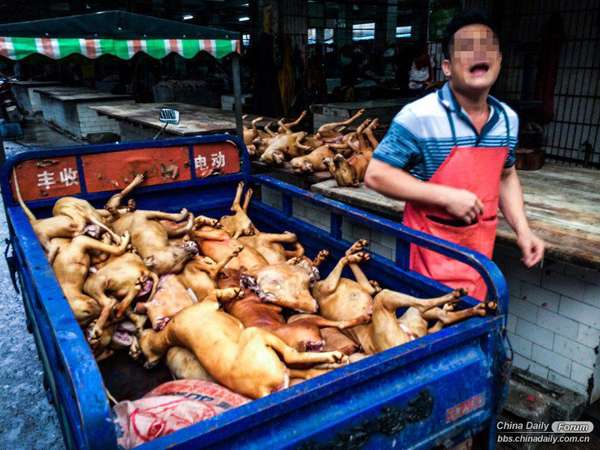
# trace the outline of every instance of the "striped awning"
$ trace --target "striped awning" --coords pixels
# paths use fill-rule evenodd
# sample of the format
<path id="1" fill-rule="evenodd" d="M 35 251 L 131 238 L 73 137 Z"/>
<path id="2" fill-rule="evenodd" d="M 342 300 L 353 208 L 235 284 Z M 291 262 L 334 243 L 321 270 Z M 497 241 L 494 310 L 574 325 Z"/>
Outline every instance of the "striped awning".
<path id="1" fill-rule="evenodd" d="M 214 39 L 92 39 L 25 37 L 0 37 L 0 55 L 15 60 L 19 60 L 34 54 L 41 54 L 54 59 L 59 59 L 74 54 L 80 54 L 89 58 L 94 59 L 102 55 L 113 55 L 122 59 L 129 59 L 139 52 L 143 52 L 154 58 L 160 59 L 173 52 L 187 59 L 192 58 L 202 51 L 206 51 L 217 58 L 221 58 L 232 52 L 239 52 L 240 46 L 239 40 Z"/>

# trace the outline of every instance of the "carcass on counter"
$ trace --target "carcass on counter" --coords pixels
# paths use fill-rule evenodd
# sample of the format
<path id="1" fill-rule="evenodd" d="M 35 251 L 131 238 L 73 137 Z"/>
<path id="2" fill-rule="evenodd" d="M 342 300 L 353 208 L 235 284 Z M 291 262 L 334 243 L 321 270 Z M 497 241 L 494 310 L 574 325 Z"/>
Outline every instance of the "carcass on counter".
<path id="1" fill-rule="evenodd" d="M 254 120 L 252 129 L 244 128 L 244 140 L 252 157 L 257 158 L 262 162 L 274 166 L 280 166 L 288 161 L 291 167 L 297 174 L 311 174 L 315 172 L 329 171 L 339 186 L 348 187 L 356 187 L 363 181 L 366 170 L 378 142 L 373 133 L 379 123 L 378 119 L 372 120 L 367 118 L 354 132 L 345 132 L 348 126 L 364 114 L 364 110 L 359 110 L 356 115 L 345 121 L 322 125 L 314 136 L 304 132 L 295 132 L 291 129 L 299 124 L 306 113 L 305 111 L 297 120 L 287 123 L 282 120 L 278 122 L 278 129 L 274 133 L 268 125 L 264 131 L 257 130 Z"/>

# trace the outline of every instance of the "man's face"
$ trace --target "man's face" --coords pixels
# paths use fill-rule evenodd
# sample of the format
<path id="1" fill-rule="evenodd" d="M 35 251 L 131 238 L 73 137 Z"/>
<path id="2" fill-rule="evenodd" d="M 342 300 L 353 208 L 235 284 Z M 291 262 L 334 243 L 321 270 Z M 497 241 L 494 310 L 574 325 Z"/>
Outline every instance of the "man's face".
<path id="1" fill-rule="evenodd" d="M 453 41 L 450 46 L 451 60 L 444 60 L 443 67 L 444 73 L 451 79 L 454 86 L 462 90 L 477 91 L 489 90 L 496 80 L 499 74 L 502 59 L 497 38 L 489 27 L 481 24 L 473 24 L 461 28 L 455 33 Z"/>

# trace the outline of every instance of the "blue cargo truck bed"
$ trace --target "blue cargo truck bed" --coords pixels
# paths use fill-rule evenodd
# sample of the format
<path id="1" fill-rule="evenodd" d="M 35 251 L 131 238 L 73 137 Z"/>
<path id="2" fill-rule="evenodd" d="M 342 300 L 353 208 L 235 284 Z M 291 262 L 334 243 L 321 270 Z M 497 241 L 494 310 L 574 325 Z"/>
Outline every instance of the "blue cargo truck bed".
<path id="1" fill-rule="evenodd" d="M 281 207 L 270 206 L 254 197 L 249 208 L 249 216 L 261 231 L 294 232 L 311 257 L 325 247 L 332 255 L 320 271 L 326 275 L 351 243 L 342 239 L 342 223 L 347 220 L 396 237 L 396 253 L 394 261 L 375 255 L 364 266 L 365 273 L 384 287 L 422 298 L 445 294 L 451 289 L 407 269 L 411 244 L 422 245 L 476 268 L 486 281 L 490 299 L 499 301 L 499 313 L 462 322 L 430 335 L 341 368 L 227 412 L 148 443 L 139 448 L 316 449 L 398 448 L 403 449 L 448 446 L 476 435 L 487 446 L 494 446 L 496 417 L 507 394 L 510 364 L 503 341 L 508 297 L 506 284 L 498 268 L 483 255 L 275 180 L 265 175 L 251 176 L 246 148 L 235 138 L 226 135 L 182 139 L 62 148 L 16 155 L 2 168 L 2 189 L 10 231 L 12 251 L 7 257 L 16 288 L 20 284 L 28 322 L 43 364 L 45 386 L 58 414 L 67 447 L 102 449 L 117 448 L 117 437 L 104 387 L 115 382 L 109 372 L 101 372 L 24 213 L 14 199 L 10 179 L 15 166 L 28 205 L 38 218 L 49 217 L 57 196 L 78 195 L 100 208 L 116 190 L 107 188 L 107 174 L 129 174 L 155 166 L 154 186 L 137 188 L 133 195 L 139 208 L 177 212 L 184 207 L 195 213 L 218 218 L 228 213 L 237 185 L 242 179 L 256 190 L 271 189 L 281 193 Z M 329 231 L 293 217 L 293 207 L 306 202 L 329 213 Z M 470 307 L 477 301 L 467 296 L 459 306 Z"/>

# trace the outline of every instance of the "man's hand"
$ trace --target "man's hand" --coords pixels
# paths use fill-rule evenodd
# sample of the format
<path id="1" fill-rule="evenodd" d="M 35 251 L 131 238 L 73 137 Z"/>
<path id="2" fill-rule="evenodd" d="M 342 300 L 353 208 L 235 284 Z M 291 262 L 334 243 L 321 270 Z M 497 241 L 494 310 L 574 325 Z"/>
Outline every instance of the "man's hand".
<path id="1" fill-rule="evenodd" d="M 519 233 L 517 243 L 522 251 L 523 255 L 522 261 L 527 268 L 531 268 L 542 260 L 544 256 L 545 244 L 543 240 L 529 230 L 520 234 Z"/>
<path id="2" fill-rule="evenodd" d="M 484 206 L 481 200 L 473 193 L 467 190 L 450 188 L 447 188 L 446 199 L 444 202 L 444 208 L 449 214 L 470 224 L 474 222 L 478 216 L 482 214 L 484 210 Z"/>

